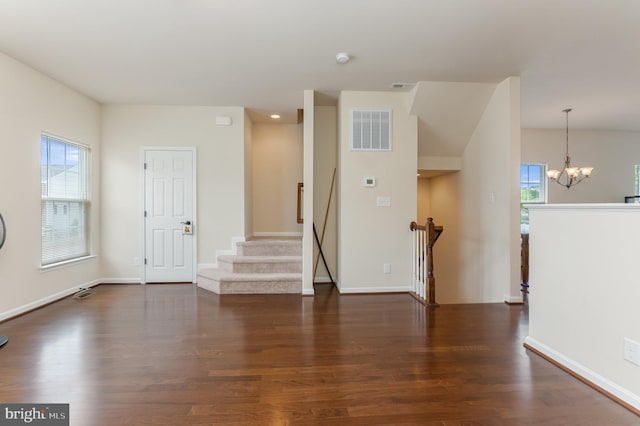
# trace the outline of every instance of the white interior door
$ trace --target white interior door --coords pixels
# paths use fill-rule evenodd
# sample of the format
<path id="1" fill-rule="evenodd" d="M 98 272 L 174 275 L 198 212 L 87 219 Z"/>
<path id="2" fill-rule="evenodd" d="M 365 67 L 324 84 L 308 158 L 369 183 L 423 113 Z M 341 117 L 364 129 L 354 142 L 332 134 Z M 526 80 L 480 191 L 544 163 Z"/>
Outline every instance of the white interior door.
<path id="1" fill-rule="evenodd" d="M 149 149 L 144 151 L 144 267 L 145 273 L 144 282 L 195 282 L 195 257 L 194 194 L 194 150 Z"/>

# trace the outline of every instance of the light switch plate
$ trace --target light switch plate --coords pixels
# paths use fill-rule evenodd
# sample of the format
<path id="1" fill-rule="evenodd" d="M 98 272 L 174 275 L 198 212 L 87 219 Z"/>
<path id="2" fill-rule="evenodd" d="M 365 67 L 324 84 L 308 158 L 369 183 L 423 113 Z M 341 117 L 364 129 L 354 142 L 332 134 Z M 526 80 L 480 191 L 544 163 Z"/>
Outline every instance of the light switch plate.
<path id="1" fill-rule="evenodd" d="M 391 205 L 391 201 L 390 197 L 386 196 L 378 196 L 377 199 L 377 206 L 380 207 L 390 207 Z"/>

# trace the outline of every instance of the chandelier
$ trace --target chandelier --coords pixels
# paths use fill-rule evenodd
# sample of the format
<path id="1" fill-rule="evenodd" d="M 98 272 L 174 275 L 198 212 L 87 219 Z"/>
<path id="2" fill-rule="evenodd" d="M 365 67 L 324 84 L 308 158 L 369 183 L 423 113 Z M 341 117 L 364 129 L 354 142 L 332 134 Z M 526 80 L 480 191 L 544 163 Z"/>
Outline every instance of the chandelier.
<path id="1" fill-rule="evenodd" d="M 570 161 L 569 150 L 568 127 L 568 114 L 573 109 L 564 109 L 563 112 L 566 113 L 566 151 L 564 168 L 562 171 L 558 170 L 550 170 L 546 172 L 548 178 L 565 187 L 568 189 L 579 183 L 585 178 L 589 178 L 593 170 L 593 167 L 576 167 L 571 165 Z"/>

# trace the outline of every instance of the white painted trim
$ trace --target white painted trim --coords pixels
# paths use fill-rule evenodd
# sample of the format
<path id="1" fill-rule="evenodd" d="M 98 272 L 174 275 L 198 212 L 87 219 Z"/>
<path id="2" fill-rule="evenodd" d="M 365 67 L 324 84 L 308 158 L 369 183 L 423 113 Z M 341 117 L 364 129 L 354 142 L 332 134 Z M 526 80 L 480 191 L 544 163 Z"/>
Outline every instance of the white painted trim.
<path id="1" fill-rule="evenodd" d="M 640 210 L 640 204 L 636 203 L 590 203 L 588 204 L 523 204 L 524 207 L 530 210 Z"/>
<path id="2" fill-rule="evenodd" d="M 192 162 L 192 178 L 193 186 L 192 209 L 193 220 L 192 218 L 193 234 L 192 243 L 193 247 L 192 251 L 193 255 L 192 264 L 192 283 L 196 285 L 198 272 L 197 266 L 198 252 L 198 235 L 199 233 L 198 228 L 199 224 L 197 215 L 198 211 L 197 205 L 198 195 L 197 168 L 197 149 L 194 145 L 191 149 L 193 153 Z"/>
<path id="3" fill-rule="evenodd" d="M 331 279 L 327 276 L 323 276 L 321 277 L 317 277 L 314 279 L 314 283 L 331 283 Z"/>
<path id="4" fill-rule="evenodd" d="M 132 277 L 130 278 L 102 278 L 99 282 L 102 284 L 144 284 L 142 281 L 141 277 Z"/>
<path id="5" fill-rule="evenodd" d="M 340 294 L 346 294 L 369 293 L 379 293 L 402 292 L 410 292 L 411 288 L 408 286 L 401 286 L 397 287 L 354 287 L 350 288 L 338 287 Z"/>
<path id="6" fill-rule="evenodd" d="M 218 267 L 218 264 L 216 263 L 199 263 L 198 266 L 198 272 L 201 272 L 202 270 L 209 269 L 214 269 Z"/>
<path id="7" fill-rule="evenodd" d="M 635 394 L 593 371 L 579 363 L 569 358 L 531 337 L 532 336 L 526 336 L 525 343 L 556 362 L 561 365 L 570 370 L 579 376 L 599 387 L 619 399 L 639 410 L 640 410 L 640 396 Z"/>
<path id="8" fill-rule="evenodd" d="M 95 280 L 84 284 L 74 286 L 70 288 L 40 299 L 2 313 L 0 313 L 0 321 L 15 317 L 23 314 L 64 298 L 77 292 L 81 289 L 93 287 L 101 283 L 101 280 Z"/>
<path id="9" fill-rule="evenodd" d="M 237 249 L 237 243 L 246 241 L 245 237 L 240 236 L 236 236 L 231 238 L 231 249 L 227 250 L 216 250 L 216 262 L 212 264 L 202 264 L 208 266 L 206 267 L 216 268 L 218 267 L 217 260 L 219 256 L 231 255 L 233 256 L 237 255 L 238 250 Z"/>
<path id="10" fill-rule="evenodd" d="M 314 296 L 315 294 L 314 290 L 312 289 L 303 289 L 302 294 L 304 296 Z"/>
<path id="11" fill-rule="evenodd" d="M 522 295 L 516 296 L 504 295 L 504 301 L 508 303 L 523 303 L 523 300 Z"/>
<path id="12" fill-rule="evenodd" d="M 139 247 L 140 259 L 140 283 L 142 284 L 146 283 L 146 267 L 145 262 L 146 246 L 146 242 L 145 240 L 146 236 L 144 212 L 145 208 L 145 189 L 146 185 L 145 178 L 146 178 L 144 165 L 146 154 L 146 147 L 142 146 L 140 149 L 140 155 L 139 168 L 140 172 L 139 179 L 140 184 L 139 188 L 138 211 L 139 222 L 138 222 L 140 233 Z"/>
<path id="13" fill-rule="evenodd" d="M 258 237 L 302 237 L 304 233 L 300 232 L 254 232 L 253 236 Z"/>
<path id="14" fill-rule="evenodd" d="M 197 281 L 198 268 L 197 261 L 198 257 L 197 248 L 198 223 L 197 212 L 197 150 L 195 146 L 191 147 L 177 146 L 140 146 L 140 165 L 141 181 L 139 204 L 141 230 L 140 251 L 142 253 L 141 260 L 141 277 L 140 281 L 142 284 L 146 283 L 146 270 L 144 260 L 147 257 L 145 252 L 146 246 L 145 226 L 144 217 L 146 179 L 144 165 L 147 151 L 188 151 L 192 153 L 192 180 L 193 184 L 192 191 L 192 224 L 194 230 L 192 241 L 192 252 L 193 256 L 192 263 L 192 273 L 191 282 L 195 284 Z"/>
<path id="15" fill-rule="evenodd" d="M 82 257 L 71 259 L 50 264 L 44 265 L 39 265 L 39 269 L 43 272 L 56 269 L 67 266 L 92 260 L 98 256 L 96 255 L 88 255 Z"/>

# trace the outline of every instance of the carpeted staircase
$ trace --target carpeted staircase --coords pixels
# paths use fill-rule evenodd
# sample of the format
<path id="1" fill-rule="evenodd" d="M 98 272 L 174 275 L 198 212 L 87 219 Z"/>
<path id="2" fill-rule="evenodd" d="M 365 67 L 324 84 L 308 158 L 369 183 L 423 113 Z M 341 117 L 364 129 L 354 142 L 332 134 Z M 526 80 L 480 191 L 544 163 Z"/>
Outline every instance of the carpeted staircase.
<path id="1" fill-rule="evenodd" d="M 273 240 L 265 239 L 237 243 L 237 255 L 226 255 L 217 257 L 218 268 L 201 270 L 198 275 L 197 285 L 202 288 L 218 294 L 267 294 L 302 293 L 302 247 L 301 240 Z"/>

